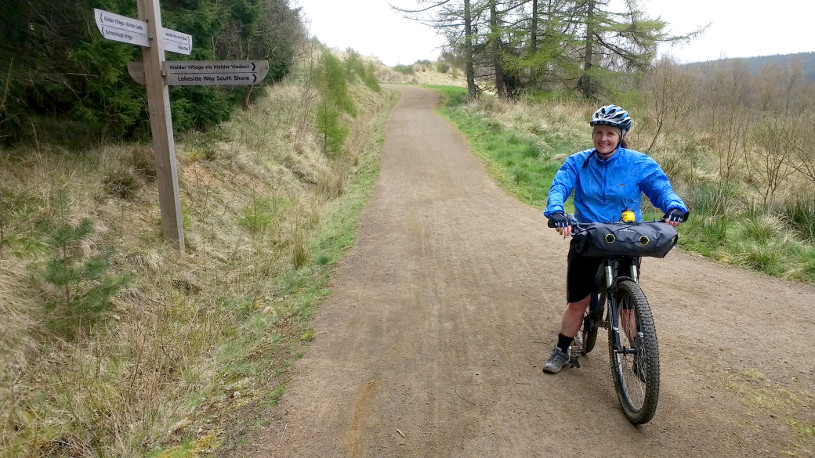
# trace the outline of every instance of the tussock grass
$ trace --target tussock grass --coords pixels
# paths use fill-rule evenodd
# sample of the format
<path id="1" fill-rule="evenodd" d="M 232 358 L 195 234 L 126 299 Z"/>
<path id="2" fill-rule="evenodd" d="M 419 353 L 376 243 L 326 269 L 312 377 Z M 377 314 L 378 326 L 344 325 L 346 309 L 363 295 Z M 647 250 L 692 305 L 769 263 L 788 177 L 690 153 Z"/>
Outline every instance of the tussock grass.
<path id="1" fill-rule="evenodd" d="M 292 78 L 273 87 L 258 103 L 213 131 L 186 135 L 175 139 L 187 253 L 179 254 L 163 244 L 150 146 L 122 144 L 76 154 L 40 146 L 39 150 L 0 151 L 0 203 L 3 237 L 0 246 L 0 315 L 5 323 L 0 333 L 0 449 L 9 456 L 88 456 L 92 455 L 139 456 L 166 451 L 184 453 L 212 453 L 232 446 L 264 421 L 260 412 L 273 406 L 285 389 L 288 365 L 303 353 L 312 313 L 329 292 L 325 284 L 336 262 L 353 243 L 355 225 L 376 176 L 386 113 L 396 98 L 392 93 L 372 91 L 360 81 L 349 86 L 358 114 L 343 119 L 350 132 L 339 154 L 323 155 L 315 131 L 314 110 L 321 97 L 310 78 L 307 63 Z M 64 220 L 73 224 L 89 217 L 95 228 L 79 249 L 86 257 L 105 245 L 114 247 L 111 271 L 131 278 L 111 300 L 108 311 L 70 338 L 54 333 L 45 325 L 50 316 L 44 306 L 48 288 L 39 270 L 50 256 L 45 221 L 58 219 L 60 207 L 65 209 Z"/>
<path id="2" fill-rule="evenodd" d="M 776 212 L 787 221 L 792 230 L 809 241 L 810 243 L 815 244 L 815 193 L 804 191 L 794 195 L 789 199 L 774 207 Z"/>

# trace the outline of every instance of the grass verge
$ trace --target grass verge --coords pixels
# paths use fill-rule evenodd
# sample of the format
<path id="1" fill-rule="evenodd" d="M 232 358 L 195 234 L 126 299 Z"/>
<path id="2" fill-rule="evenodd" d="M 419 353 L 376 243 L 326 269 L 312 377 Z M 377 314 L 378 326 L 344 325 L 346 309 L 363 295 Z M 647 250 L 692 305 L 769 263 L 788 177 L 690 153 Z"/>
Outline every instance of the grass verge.
<path id="1" fill-rule="evenodd" d="M 426 86 L 443 94 L 443 104 L 436 110 L 453 124 L 464 134 L 475 154 L 484 161 L 490 174 L 502 187 L 522 201 L 543 209 L 550 184 L 561 163 L 561 157 L 565 151 L 570 151 L 577 147 L 576 139 L 556 134 L 535 135 L 508 129 L 485 115 L 484 106 L 477 103 L 467 105 L 467 88 L 444 86 Z"/>

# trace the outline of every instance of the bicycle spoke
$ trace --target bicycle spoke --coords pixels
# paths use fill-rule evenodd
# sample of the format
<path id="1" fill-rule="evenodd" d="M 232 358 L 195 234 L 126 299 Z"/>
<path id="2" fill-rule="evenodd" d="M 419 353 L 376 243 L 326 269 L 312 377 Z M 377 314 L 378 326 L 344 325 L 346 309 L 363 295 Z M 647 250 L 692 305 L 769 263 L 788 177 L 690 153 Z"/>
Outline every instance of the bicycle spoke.
<path id="1" fill-rule="evenodd" d="M 637 362 L 636 349 L 632 348 L 633 343 L 623 338 L 624 352 L 618 353 L 620 361 L 623 389 L 627 394 L 632 407 L 636 410 L 640 410 L 643 406 L 645 402 L 647 383 L 647 372 L 638 367 Z"/>

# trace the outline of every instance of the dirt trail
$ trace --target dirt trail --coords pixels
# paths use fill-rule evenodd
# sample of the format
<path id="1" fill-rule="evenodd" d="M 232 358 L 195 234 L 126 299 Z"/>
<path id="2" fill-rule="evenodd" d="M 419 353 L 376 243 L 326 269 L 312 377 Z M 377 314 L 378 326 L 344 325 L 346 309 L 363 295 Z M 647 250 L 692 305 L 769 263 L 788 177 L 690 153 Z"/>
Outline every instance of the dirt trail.
<path id="1" fill-rule="evenodd" d="M 551 350 L 564 304 L 566 241 L 546 227 L 541 211 L 519 202 L 495 186 L 460 135 L 432 110 L 439 98 L 431 90 L 399 86 L 402 98 L 390 114 L 380 178 L 362 218 L 357 244 L 339 266 L 331 297 L 314 318 L 316 337 L 304 358 L 295 364 L 293 378 L 278 408 L 281 416 L 238 454 L 261 456 L 441 456 L 445 457 L 582 455 L 587 456 L 778 456 L 790 451 L 799 456 L 813 456 L 815 437 L 798 435 L 788 419 L 815 426 L 815 288 L 768 278 L 763 275 L 725 266 L 676 250 L 663 260 L 644 260 L 642 286 L 652 305 L 660 343 L 662 380 L 659 409 L 652 423 L 633 428 L 621 413 L 609 373 L 605 334 L 598 337 L 598 349 L 582 361 L 583 367 L 552 376 L 541 373 L 542 362 Z"/>

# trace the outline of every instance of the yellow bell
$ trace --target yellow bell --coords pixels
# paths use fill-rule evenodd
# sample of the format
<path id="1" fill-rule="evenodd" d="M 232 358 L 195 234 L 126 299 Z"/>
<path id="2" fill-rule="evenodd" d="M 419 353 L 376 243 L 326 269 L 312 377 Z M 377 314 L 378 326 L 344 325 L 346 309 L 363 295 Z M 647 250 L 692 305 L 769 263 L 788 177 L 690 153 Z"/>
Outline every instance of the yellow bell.
<path id="1" fill-rule="evenodd" d="M 635 215 L 633 211 L 627 208 L 622 212 L 621 216 L 621 220 L 624 222 L 634 222 L 635 220 Z"/>

